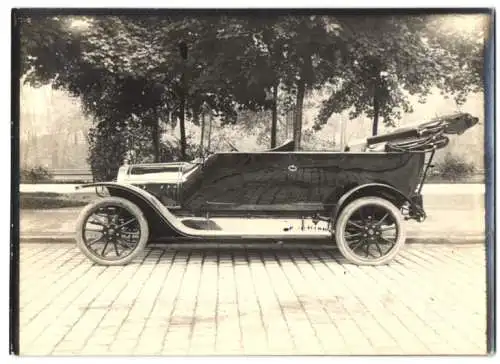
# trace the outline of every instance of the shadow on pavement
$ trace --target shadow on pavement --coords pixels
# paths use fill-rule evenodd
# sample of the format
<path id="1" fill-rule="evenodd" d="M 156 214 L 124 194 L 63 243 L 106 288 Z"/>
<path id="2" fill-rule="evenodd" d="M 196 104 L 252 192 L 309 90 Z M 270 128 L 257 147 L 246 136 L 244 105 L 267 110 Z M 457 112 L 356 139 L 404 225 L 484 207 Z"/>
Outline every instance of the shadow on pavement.
<path id="1" fill-rule="evenodd" d="M 136 258 L 132 264 L 167 264 L 175 260 L 177 262 L 184 261 L 188 264 L 201 264 L 212 263 L 224 265 L 246 265 L 254 263 L 260 264 L 275 263 L 303 263 L 316 264 L 336 262 L 340 264 L 349 264 L 341 254 L 335 247 L 327 248 L 302 248 L 282 246 L 278 247 L 221 247 L 215 248 L 211 247 L 203 248 L 179 247 L 155 247 L 148 247 L 142 255 Z"/>

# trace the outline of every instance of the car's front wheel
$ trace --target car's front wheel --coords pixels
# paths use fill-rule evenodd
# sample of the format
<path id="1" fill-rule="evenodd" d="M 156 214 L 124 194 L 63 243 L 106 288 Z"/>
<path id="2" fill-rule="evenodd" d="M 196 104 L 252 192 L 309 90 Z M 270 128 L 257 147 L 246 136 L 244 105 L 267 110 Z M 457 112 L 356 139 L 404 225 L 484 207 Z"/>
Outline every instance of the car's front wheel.
<path id="1" fill-rule="evenodd" d="M 106 197 L 88 205 L 82 210 L 78 219 L 76 231 L 76 239 L 77 245 L 84 254 L 94 262 L 101 265 L 124 265 L 132 261 L 138 254 L 142 252 L 149 238 L 149 229 L 147 221 L 139 207 L 126 199 L 115 197 Z"/>
<path id="2" fill-rule="evenodd" d="M 355 200 L 348 204 L 341 212 L 336 223 L 335 234 L 337 245 L 342 254 L 349 262 L 360 265 L 380 265 L 389 263 L 398 253 L 405 243 L 406 237 L 402 215 L 399 209 L 389 201 L 385 199 L 377 197 L 364 197 Z"/>

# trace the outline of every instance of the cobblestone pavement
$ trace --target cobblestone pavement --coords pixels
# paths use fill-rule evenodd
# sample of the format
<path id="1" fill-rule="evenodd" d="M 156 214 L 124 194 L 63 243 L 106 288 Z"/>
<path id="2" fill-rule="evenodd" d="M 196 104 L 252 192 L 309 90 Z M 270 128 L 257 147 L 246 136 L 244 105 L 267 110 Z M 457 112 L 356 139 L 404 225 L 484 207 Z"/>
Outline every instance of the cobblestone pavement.
<path id="1" fill-rule="evenodd" d="M 338 252 L 318 249 L 283 248 L 279 249 L 245 249 L 231 248 L 189 249 L 148 249 L 142 258 L 125 267 L 104 267 L 93 265 L 72 244 L 30 244 L 22 243 L 20 262 L 20 346 L 22 355 L 99 355 L 270 354 L 484 354 L 486 350 L 486 298 L 485 251 L 483 245 L 408 245 L 392 265 L 377 267 L 359 267 L 345 263 Z"/>

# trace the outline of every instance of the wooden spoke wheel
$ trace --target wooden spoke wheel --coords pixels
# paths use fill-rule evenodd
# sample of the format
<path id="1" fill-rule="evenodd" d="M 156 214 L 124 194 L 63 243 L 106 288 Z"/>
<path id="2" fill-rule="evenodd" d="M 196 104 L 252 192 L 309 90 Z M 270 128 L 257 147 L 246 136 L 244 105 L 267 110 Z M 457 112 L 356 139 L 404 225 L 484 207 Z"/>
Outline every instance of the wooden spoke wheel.
<path id="1" fill-rule="evenodd" d="M 76 237 L 77 245 L 84 254 L 97 264 L 104 265 L 121 265 L 129 263 L 144 249 L 149 237 L 148 224 L 140 208 L 126 199 L 114 197 L 108 197 L 99 200 L 85 207 L 78 218 Z"/>
<path id="2" fill-rule="evenodd" d="M 346 259 L 352 263 L 360 265 L 380 265 L 389 263 L 398 253 L 404 244 L 406 239 L 403 223 L 403 219 L 400 210 L 390 202 L 382 198 L 374 197 L 364 197 L 353 201 L 342 210 L 336 224 L 335 234 L 337 245 L 339 249 Z"/>

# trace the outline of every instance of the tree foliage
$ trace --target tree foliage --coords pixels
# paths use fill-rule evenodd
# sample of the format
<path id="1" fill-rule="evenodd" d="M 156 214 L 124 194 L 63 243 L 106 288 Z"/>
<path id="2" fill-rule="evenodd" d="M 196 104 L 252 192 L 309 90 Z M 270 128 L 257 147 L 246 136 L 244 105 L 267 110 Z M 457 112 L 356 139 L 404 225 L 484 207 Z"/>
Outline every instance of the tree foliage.
<path id="1" fill-rule="evenodd" d="M 463 103 L 468 93 L 479 90 L 482 86 L 483 30 L 474 29 L 472 33 L 464 33 L 460 27 L 448 27 L 445 33 L 447 18 L 432 16 L 384 16 L 365 18 L 363 22 L 356 22 L 356 29 L 352 28 L 353 21 L 349 18 L 341 19 L 349 48 L 350 67 L 345 67 L 342 77 L 330 86 L 331 95 L 323 104 L 318 116 L 315 128 L 319 129 L 334 113 L 350 110 L 350 117 L 355 118 L 363 114 L 373 119 L 373 135 L 377 133 L 379 116 L 386 125 L 393 126 L 402 116 L 402 112 L 407 113 L 412 111 L 409 95 L 419 95 L 419 102 L 425 102 L 425 97 L 436 87 L 442 90 L 443 94 L 453 94 L 458 103 Z"/>
<path id="2" fill-rule="evenodd" d="M 94 138 L 105 133 L 116 133 L 116 128 L 133 119 L 140 122 L 151 138 L 155 160 L 161 159 L 162 142 L 159 134 L 162 127 L 180 125 L 179 147 L 183 158 L 187 157 L 189 146 L 185 122 L 199 124 L 202 110 L 207 107 L 225 123 L 236 123 L 240 111 L 272 111 L 270 144 L 275 145 L 278 113 L 278 99 L 286 99 L 295 109 L 294 138 L 299 148 L 303 129 L 302 112 L 305 95 L 310 90 L 327 88 L 331 94 L 323 104 L 316 121 L 315 129 L 321 128 L 334 113 L 350 110 L 352 119 L 363 114 L 373 118 L 373 133 L 377 133 L 379 118 L 387 125 L 394 125 L 404 112 L 412 111 L 409 95 L 418 95 L 422 102 L 434 87 L 454 96 L 459 104 L 468 94 L 480 87 L 482 79 L 482 28 L 464 32 L 444 18 L 432 16 L 288 16 L 240 17 L 212 13 L 201 17 L 171 16 L 95 16 L 91 18 L 55 17 L 50 16 L 22 18 L 21 32 L 22 70 L 28 82 L 35 85 L 50 82 L 56 87 L 67 89 L 82 100 L 85 111 L 94 117 L 98 124 Z M 119 149 L 115 163 L 124 151 Z"/>
<path id="3" fill-rule="evenodd" d="M 341 28 L 336 18 L 319 16 L 301 17 L 286 16 L 288 17 L 279 18 L 276 24 L 277 32 L 281 36 L 283 44 L 283 57 L 281 61 L 284 65 L 282 74 L 282 82 L 285 90 L 295 96 L 295 104 L 294 137 L 296 150 L 301 148 L 303 108 L 305 93 L 309 90 L 322 87 L 327 82 L 340 76 L 342 68 L 338 66 L 344 62 L 346 48 L 341 36 Z"/>
<path id="4" fill-rule="evenodd" d="M 473 175 L 476 169 L 474 164 L 470 162 L 466 161 L 459 157 L 448 152 L 442 161 L 436 165 L 437 169 L 438 175 L 448 180 L 456 180 Z"/>
<path id="5" fill-rule="evenodd" d="M 113 127 L 112 125 L 103 123 L 89 130 L 88 138 L 89 146 L 89 155 L 88 160 L 95 181 L 109 181 L 114 179 L 117 174 L 119 166 L 123 163 L 127 150 L 127 137 L 121 133 L 109 129 Z"/>
<path id="6" fill-rule="evenodd" d="M 20 183 L 37 183 L 50 181 L 53 178 L 48 169 L 42 166 L 23 166 L 20 171 Z"/>

